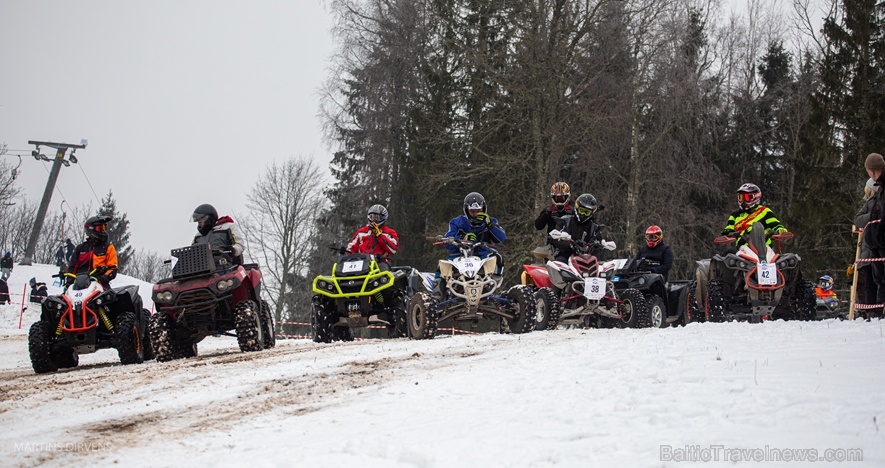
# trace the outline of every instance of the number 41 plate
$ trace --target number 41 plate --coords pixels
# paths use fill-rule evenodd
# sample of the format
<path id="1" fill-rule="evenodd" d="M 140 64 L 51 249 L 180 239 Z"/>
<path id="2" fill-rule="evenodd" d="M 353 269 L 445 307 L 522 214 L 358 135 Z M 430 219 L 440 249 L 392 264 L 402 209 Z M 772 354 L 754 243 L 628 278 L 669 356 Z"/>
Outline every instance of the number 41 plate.
<path id="1" fill-rule="evenodd" d="M 606 288 L 606 280 L 602 278 L 594 277 L 584 278 L 584 296 L 591 300 L 600 300 L 605 296 Z"/>

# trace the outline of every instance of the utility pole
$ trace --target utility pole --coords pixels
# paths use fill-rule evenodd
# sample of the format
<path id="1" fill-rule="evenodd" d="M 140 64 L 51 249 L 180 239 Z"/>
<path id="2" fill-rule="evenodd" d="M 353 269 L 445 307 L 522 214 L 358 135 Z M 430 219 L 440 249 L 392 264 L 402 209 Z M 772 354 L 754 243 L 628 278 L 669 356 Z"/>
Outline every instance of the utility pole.
<path id="1" fill-rule="evenodd" d="M 36 145 L 36 150 L 32 151 L 32 155 L 36 160 L 53 161 L 49 176 L 38 211 L 35 218 L 33 228 L 27 244 L 25 254 L 19 264 L 24 265 L 32 265 L 37 242 L 58 176 L 62 165 L 69 166 L 71 162 L 77 163 L 77 159 L 74 155 L 75 149 L 82 149 L 86 147 L 86 140 L 81 140 L 81 144 L 78 145 L 74 144 L 36 141 L 28 141 L 28 144 Z M 51 159 L 44 155 L 39 153 L 40 146 L 48 146 L 57 150 L 55 158 Z M 72 149 L 70 161 L 64 159 L 68 149 Z"/>

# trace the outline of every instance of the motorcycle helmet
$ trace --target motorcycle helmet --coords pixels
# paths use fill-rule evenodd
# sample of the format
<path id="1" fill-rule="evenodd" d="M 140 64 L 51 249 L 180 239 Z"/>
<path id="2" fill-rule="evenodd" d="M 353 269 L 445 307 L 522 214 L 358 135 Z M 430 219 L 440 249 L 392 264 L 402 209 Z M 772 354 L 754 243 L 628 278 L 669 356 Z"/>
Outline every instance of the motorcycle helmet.
<path id="1" fill-rule="evenodd" d="M 557 206 L 561 206 L 565 205 L 568 201 L 570 197 L 570 188 L 568 184 L 564 182 L 557 182 L 552 185 L 551 190 L 551 196 L 553 203 Z"/>
<path id="2" fill-rule="evenodd" d="M 106 242 L 108 239 L 107 224 L 112 218 L 109 216 L 95 216 L 88 218 L 84 224 L 84 229 L 87 237 L 95 240 L 99 242 Z"/>
<path id="3" fill-rule="evenodd" d="M 463 211 L 472 225 L 477 226 L 483 224 L 483 221 L 477 219 L 470 214 L 470 211 L 475 210 L 482 212 L 487 212 L 487 205 L 483 196 L 476 192 L 471 192 L 464 198 Z"/>
<path id="4" fill-rule="evenodd" d="M 597 209 L 598 207 L 596 198 L 591 194 L 581 194 L 575 201 L 575 216 L 577 221 L 582 224 L 591 218 Z"/>
<path id="5" fill-rule="evenodd" d="M 388 211 L 383 205 L 377 204 L 370 207 L 368 211 L 367 217 L 369 224 L 375 223 L 380 226 L 384 224 L 388 216 Z"/>
<path id="6" fill-rule="evenodd" d="M 651 225 L 645 232 L 645 238 L 648 248 L 654 248 L 662 242 L 664 236 L 661 228 L 656 225 Z"/>
<path id="7" fill-rule="evenodd" d="M 198 223 L 198 232 L 202 235 L 207 235 L 213 228 L 218 218 L 217 210 L 210 204 L 201 204 L 193 211 L 192 220 Z"/>
<path id="8" fill-rule="evenodd" d="M 737 190 L 740 209 L 747 210 L 752 209 L 760 203 L 762 195 L 760 188 L 754 184 L 750 183 L 745 183 Z"/>
<path id="9" fill-rule="evenodd" d="M 819 278 L 819 286 L 822 290 L 827 291 L 831 290 L 833 286 L 833 279 L 829 275 L 825 275 Z"/>

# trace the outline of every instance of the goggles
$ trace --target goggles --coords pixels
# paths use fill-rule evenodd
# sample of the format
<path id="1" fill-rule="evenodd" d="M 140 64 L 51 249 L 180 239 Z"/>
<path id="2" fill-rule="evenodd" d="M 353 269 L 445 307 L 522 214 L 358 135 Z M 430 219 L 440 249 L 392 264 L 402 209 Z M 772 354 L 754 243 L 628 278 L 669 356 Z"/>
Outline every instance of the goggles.
<path id="1" fill-rule="evenodd" d="M 744 202 L 750 202 L 754 200 L 756 194 L 754 193 L 746 192 L 742 192 L 738 194 L 739 200 L 739 201 Z"/>
<path id="2" fill-rule="evenodd" d="M 101 225 L 97 225 L 93 226 L 93 230 L 96 232 L 105 232 L 107 228 L 105 224 L 99 224 Z"/>
<path id="3" fill-rule="evenodd" d="M 663 238 L 663 234 L 659 233 L 654 233 L 656 234 L 646 234 L 645 238 L 647 242 L 655 242 L 659 241 Z"/>
<path id="4" fill-rule="evenodd" d="M 565 204 L 569 197 L 570 196 L 558 194 L 552 196 L 554 203 L 559 204 Z"/>
<path id="5" fill-rule="evenodd" d="M 383 221 L 384 219 L 382 215 L 378 213 L 371 213 L 369 214 L 368 215 L 368 220 L 375 223 L 379 223 Z"/>
<path id="6" fill-rule="evenodd" d="M 581 216 L 588 217 L 593 215 L 594 211 L 595 210 L 579 206 L 575 208 L 576 213 L 580 214 Z"/>

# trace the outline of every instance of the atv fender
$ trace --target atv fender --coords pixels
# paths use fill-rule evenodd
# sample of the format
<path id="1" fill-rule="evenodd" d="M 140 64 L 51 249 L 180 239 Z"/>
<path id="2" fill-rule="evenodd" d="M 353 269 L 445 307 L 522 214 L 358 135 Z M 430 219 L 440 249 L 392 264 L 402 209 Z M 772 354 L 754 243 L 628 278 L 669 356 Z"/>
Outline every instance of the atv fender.
<path id="1" fill-rule="evenodd" d="M 521 283 L 524 285 L 533 285 L 538 288 L 547 287 L 552 287 L 552 283 L 546 265 L 523 265 L 524 270 L 521 276 Z"/>

